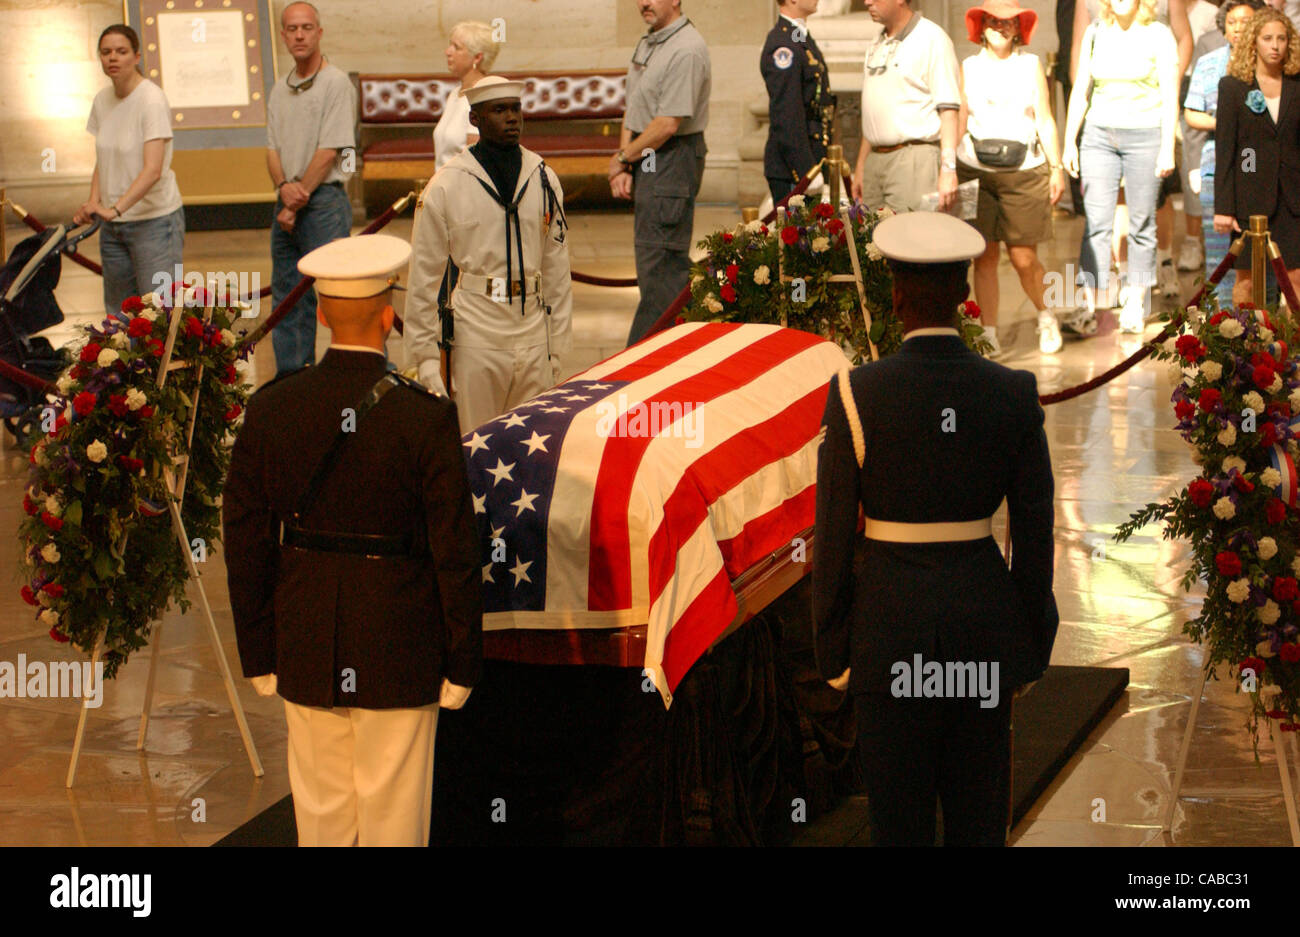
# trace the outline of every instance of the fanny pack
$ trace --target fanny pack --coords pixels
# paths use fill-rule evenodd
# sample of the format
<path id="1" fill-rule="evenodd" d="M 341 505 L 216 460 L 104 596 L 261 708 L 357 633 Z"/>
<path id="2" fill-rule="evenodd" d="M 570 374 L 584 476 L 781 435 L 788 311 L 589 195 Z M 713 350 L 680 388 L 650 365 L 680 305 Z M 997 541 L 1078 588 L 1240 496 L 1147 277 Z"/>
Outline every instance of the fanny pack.
<path id="1" fill-rule="evenodd" d="M 1028 145 L 1021 141 L 1006 139 L 978 139 L 971 137 L 975 155 L 981 164 L 997 168 L 1017 168 L 1023 164 L 1028 151 Z"/>

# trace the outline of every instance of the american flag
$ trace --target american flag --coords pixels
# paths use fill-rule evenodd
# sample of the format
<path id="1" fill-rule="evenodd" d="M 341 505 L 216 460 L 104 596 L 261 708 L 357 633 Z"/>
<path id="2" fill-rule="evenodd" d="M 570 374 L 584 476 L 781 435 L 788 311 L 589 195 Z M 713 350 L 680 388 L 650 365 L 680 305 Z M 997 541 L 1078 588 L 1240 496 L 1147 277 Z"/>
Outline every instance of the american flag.
<path id="1" fill-rule="evenodd" d="M 668 705 L 680 678 L 738 614 L 731 580 L 813 524 L 819 429 L 830 379 L 848 364 L 840 349 L 812 334 L 768 325 L 696 323 L 675 327 L 638 343 L 463 437 L 476 517 L 480 527 L 486 629 L 612 628 L 648 624 L 646 669 Z"/>

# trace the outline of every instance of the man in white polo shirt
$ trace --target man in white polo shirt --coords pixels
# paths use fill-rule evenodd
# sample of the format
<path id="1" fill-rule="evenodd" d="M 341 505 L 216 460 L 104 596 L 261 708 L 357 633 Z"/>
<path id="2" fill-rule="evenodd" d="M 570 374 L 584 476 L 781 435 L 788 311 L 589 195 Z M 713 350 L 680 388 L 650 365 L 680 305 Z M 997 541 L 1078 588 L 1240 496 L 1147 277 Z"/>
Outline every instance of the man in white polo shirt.
<path id="1" fill-rule="evenodd" d="M 874 209 L 885 205 L 896 211 L 916 210 L 923 195 L 938 190 L 941 208 L 947 209 L 955 202 L 957 189 L 956 158 L 960 96 L 957 60 L 951 40 L 939 26 L 911 9 L 907 0 L 868 0 L 871 17 L 885 27 L 881 35 L 869 45 L 865 59 L 862 98 L 862 144 L 858 154 L 852 189 L 854 197 Z"/>

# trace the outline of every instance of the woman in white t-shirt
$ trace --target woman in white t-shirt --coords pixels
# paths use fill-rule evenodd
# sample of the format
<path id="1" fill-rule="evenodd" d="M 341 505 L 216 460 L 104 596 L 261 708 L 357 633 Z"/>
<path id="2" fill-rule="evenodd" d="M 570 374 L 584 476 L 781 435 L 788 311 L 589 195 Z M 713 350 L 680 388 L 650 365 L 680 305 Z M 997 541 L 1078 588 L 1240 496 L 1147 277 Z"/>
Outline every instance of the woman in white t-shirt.
<path id="1" fill-rule="evenodd" d="M 117 313 L 126 297 L 162 290 L 170 290 L 182 263 L 184 219 L 181 197 L 171 168 L 172 134 L 170 108 L 162 90 L 139 73 L 139 38 L 131 27 L 119 24 L 106 28 L 97 43 L 101 66 L 113 85 L 96 94 L 86 128 L 96 140 L 96 161 L 89 199 L 75 212 L 74 223 L 83 224 L 98 216 L 104 221 L 100 233 L 104 301 L 107 313 Z"/>
<path id="2" fill-rule="evenodd" d="M 1038 56 L 1018 48 L 1028 42 L 1038 19 L 1035 11 L 1021 9 L 1014 0 L 985 0 L 982 6 L 968 9 L 965 18 L 969 38 L 984 48 L 962 62 L 962 100 L 959 114 L 958 183 L 979 180 L 977 216 L 973 223 L 987 242 L 987 249 L 974 263 L 974 288 L 987 336 L 996 354 L 1002 350 L 997 335 L 999 295 L 997 269 L 1003 242 L 1024 291 L 1036 309 L 1040 352 L 1056 353 L 1063 345 L 1056 317 L 1045 306 L 1045 271 L 1037 255 L 1036 245 L 1050 238 L 1050 209 L 1061 198 L 1065 183 L 1057 147 L 1057 136 L 1044 74 Z M 988 152 L 998 146 L 1002 152 Z"/>

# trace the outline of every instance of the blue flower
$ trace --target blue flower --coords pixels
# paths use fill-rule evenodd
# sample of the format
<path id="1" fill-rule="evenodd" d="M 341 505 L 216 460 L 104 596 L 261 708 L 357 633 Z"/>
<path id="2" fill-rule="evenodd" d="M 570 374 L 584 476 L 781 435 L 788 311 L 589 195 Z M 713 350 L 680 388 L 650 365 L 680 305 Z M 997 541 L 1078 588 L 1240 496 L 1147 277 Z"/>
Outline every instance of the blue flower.
<path id="1" fill-rule="evenodd" d="M 1245 102 L 1251 111 L 1257 114 L 1263 113 L 1266 109 L 1266 102 L 1262 92 L 1258 89 L 1253 89 L 1246 96 Z"/>

